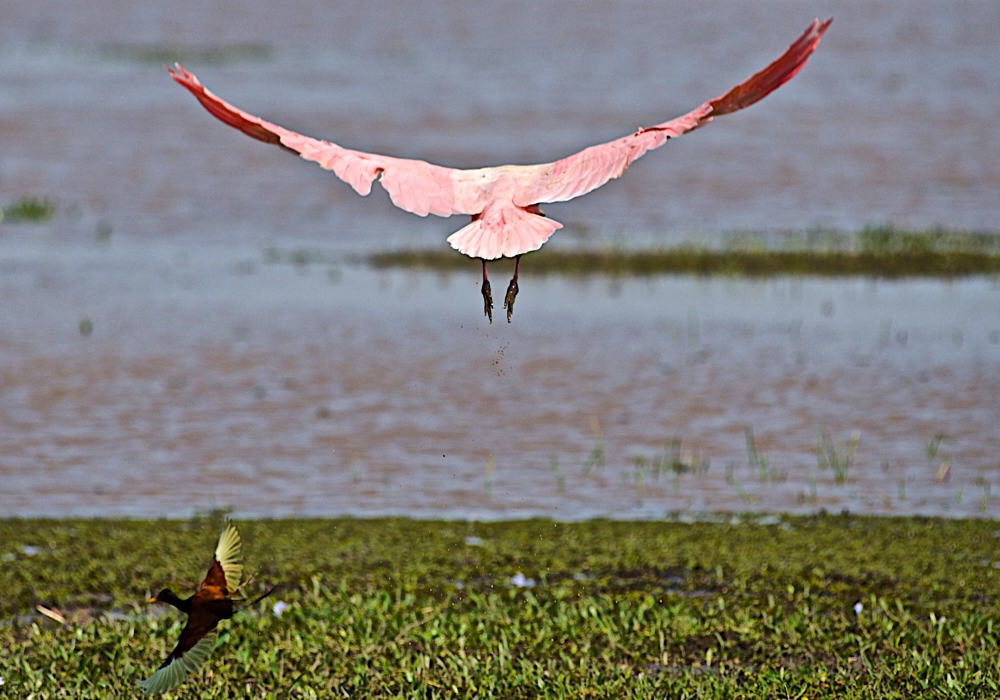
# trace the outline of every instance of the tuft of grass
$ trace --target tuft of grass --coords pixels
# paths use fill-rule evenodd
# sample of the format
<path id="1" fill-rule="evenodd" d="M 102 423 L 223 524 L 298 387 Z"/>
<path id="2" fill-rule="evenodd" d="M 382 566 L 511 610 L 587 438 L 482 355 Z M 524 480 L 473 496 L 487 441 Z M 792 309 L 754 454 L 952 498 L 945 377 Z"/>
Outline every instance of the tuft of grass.
<path id="1" fill-rule="evenodd" d="M 855 235 L 854 246 L 862 251 L 876 253 L 972 253 L 1000 255 L 1000 234 L 983 232 L 955 231 L 939 228 L 922 231 L 910 231 L 896 228 L 890 225 L 865 227 Z"/>
<path id="2" fill-rule="evenodd" d="M 593 448 L 581 467 L 581 472 L 586 475 L 595 467 L 599 470 L 603 470 L 605 463 L 605 456 L 604 435 L 599 420 L 595 417 L 591 417 L 591 427 L 594 439 L 594 446 Z"/>
<path id="3" fill-rule="evenodd" d="M 681 438 L 675 436 L 666 441 L 662 454 L 656 454 L 650 459 L 639 454 L 634 457 L 636 479 L 641 475 L 644 480 L 648 477 L 656 481 L 664 473 L 671 472 L 675 478 L 684 473 L 705 474 L 710 466 L 710 461 L 702 456 L 700 452 L 689 450 L 681 451 L 682 442 Z"/>
<path id="4" fill-rule="evenodd" d="M 558 460 L 558 456 L 553 452 L 550 456 L 550 470 L 556 479 L 557 489 L 559 493 L 565 493 L 565 476 L 560 472 Z"/>
<path id="5" fill-rule="evenodd" d="M 820 437 L 816 447 L 818 465 L 820 469 L 832 469 L 837 484 L 841 484 L 846 481 L 849 470 L 853 464 L 861 434 L 858 430 L 852 431 L 850 439 L 838 450 L 825 424 L 820 426 Z"/>
<path id="6" fill-rule="evenodd" d="M 177 696 L 207 698 L 425 697 L 582 698 L 768 698 L 772 697 L 993 698 L 1000 689 L 1000 631 L 997 627 L 1000 544 L 992 522 L 815 515 L 807 517 L 727 517 L 711 522 L 553 522 L 544 520 L 480 523 L 396 519 L 273 520 L 240 522 L 254 590 L 279 581 L 285 584 L 277 595 L 222 626 L 218 648 Z M 131 698 L 135 681 L 151 673 L 176 642 L 184 616 L 140 602 L 163 585 L 190 592 L 203 575 L 217 536 L 216 516 L 182 521 L 0 520 L 0 610 L 0 674 L 11 697 Z M 511 582 L 517 571 L 538 582 L 530 589 Z M 38 604 L 64 617 L 65 625 L 35 611 Z M 279 600 L 287 605 L 278 617 L 272 606 Z"/>
<path id="7" fill-rule="evenodd" d="M 487 500 L 492 499 L 492 494 L 496 461 L 495 455 L 491 453 L 488 457 L 487 460 L 484 484 L 484 493 Z"/>
<path id="8" fill-rule="evenodd" d="M 744 428 L 748 457 L 748 462 L 751 470 L 756 470 L 758 474 L 758 478 L 760 482 L 783 482 L 787 480 L 788 474 L 787 470 L 779 470 L 771 466 L 766 456 L 758 449 L 752 427 L 747 424 Z"/>
<path id="9" fill-rule="evenodd" d="M 0 219 L 9 223 L 42 223 L 49 220 L 55 215 L 56 209 L 55 203 L 46 198 L 24 197 L 16 200 L 0 211 Z"/>
<path id="10" fill-rule="evenodd" d="M 756 496 L 747 492 L 735 475 L 735 464 L 731 463 L 727 465 L 726 474 L 726 481 L 737 493 L 740 498 L 742 503 L 747 506 L 752 506 L 757 500 Z"/>

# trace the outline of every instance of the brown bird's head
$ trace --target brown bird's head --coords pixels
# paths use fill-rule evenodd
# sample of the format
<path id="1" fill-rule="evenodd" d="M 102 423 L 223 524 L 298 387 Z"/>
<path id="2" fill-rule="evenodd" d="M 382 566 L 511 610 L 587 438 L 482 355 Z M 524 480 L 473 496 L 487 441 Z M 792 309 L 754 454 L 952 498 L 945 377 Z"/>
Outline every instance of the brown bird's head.
<path id="1" fill-rule="evenodd" d="M 149 603 L 161 602 L 166 603 L 179 608 L 184 609 L 185 605 L 185 601 L 181 599 L 170 589 L 163 589 L 154 597 L 149 599 Z"/>

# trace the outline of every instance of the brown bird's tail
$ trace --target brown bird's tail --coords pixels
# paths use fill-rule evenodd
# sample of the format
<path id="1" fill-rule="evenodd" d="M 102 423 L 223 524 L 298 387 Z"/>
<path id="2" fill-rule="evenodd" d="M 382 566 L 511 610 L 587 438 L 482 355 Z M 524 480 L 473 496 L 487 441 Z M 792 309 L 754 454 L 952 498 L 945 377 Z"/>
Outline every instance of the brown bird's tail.
<path id="1" fill-rule="evenodd" d="M 277 584 L 273 586 L 263 594 L 239 607 L 233 613 L 234 615 L 254 605 L 273 594 L 282 584 Z"/>

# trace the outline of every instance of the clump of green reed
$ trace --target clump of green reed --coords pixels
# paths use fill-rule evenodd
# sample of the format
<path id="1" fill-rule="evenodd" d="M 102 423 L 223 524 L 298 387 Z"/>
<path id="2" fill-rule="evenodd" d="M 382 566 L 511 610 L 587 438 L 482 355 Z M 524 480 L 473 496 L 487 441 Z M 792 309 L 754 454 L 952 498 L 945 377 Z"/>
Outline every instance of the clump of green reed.
<path id="1" fill-rule="evenodd" d="M 850 469 L 853 464 L 861 434 L 858 430 L 852 431 L 850 438 L 838 450 L 825 424 L 820 426 L 820 436 L 816 449 L 818 465 L 821 470 L 829 468 L 833 471 L 836 483 L 841 484 L 846 481 Z"/>
<path id="2" fill-rule="evenodd" d="M 779 470 L 771 466 L 766 456 L 758 449 L 753 431 L 752 426 L 746 425 L 744 430 L 750 469 L 757 472 L 759 481 L 764 482 L 783 482 L 787 480 L 788 474 L 787 470 Z"/>
<path id="3" fill-rule="evenodd" d="M 929 461 L 933 461 L 940 453 L 941 444 L 954 445 L 955 440 L 944 433 L 939 432 L 926 444 L 926 453 Z M 951 471 L 952 454 L 945 453 L 935 472 L 935 482 L 941 483 L 949 480 Z"/>
<path id="4" fill-rule="evenodd" d="M 595 445 L 581 467 L 582 474 L 588 474 L 592 468 L 603 469 L 605 465 L 605 454 L 604 437 L 600 422 L 596 417 L 591 417 L 591 426 Z"/>
<path id="5" fill-rule="evenodd" d="M 666 441 L 662 453 L 656 453 L 650 458 L 643 455 L 636 455 L 633 460 L 634 468 L 631 473 L 626 475 L 635 481 L 638 494 L 640 498 L 644 495 L 645 485 L 651 481 L 658 481 L 661 475 L 671 474 L 676 485 L 680 474 L 705 474 L 710 467 L 710 460 L 704 457 L 699 451 L 682 449 L 682 439 L 675 436 Z"/>
<path id="6" fill-rule="evenodd" d="M 934 436 L 927 444 L 925 450 L 928 460 L 934 460 L 942 444 L 946 444 L 950 445 L 954 444 L 954 439 L 942 432 L 938 432 Z"/>
<path id="7" fill-rule="evenodd" d="M 10 223 L 42 223 L 51 219 L 56 213 L 56 204 L 47 198 L 24 197 L 16 200 L 0 210 L 0 220 Z"/>
<path id="8" fill-rule="evenodd" d="M 757 502 L 757 497 L 746 490 L 735 474 L 735 464 L 729 463 L 726 469 L 726 483 L 734 489 L 745 506 L 751 506 Z"/>
<path id="9" fill-rule="evenodd" d="M 484 493 L 487 500 L 492 499 L 492 494 L 494 479 L 494 475 L 496 464 L 496 459 L 494 455 L 490 454 L 487 459 L 484 484 Z"/>
<path id="10" fill-rule="evenodd" d="M 550 455 L 550 470 L 556 479 L 557 489 L 558 493 L 565 493 L 565 475 L 561 473 L 559 465 L 558 456 L 554 453 Z"/>

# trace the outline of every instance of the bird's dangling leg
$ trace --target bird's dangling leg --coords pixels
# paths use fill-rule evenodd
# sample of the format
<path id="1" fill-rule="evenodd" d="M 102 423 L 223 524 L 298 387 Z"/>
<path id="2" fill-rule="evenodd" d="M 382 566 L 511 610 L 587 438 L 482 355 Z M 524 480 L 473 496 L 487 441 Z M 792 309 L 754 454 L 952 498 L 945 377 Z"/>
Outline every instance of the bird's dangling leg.
<path id="1" fill-rule="evenodd" d="M 492 312 L 493 304 L 490 283 L 488 279 L 487 268 L 487 263 L 486 259 L 482 259 L 483 282 L 481 290 L 484 300 L 484 310 L 485 314 L 489 319 L 490 324 L 492 324 Z"/>
<path id="2" fill-rule="evenodd" d="M 510 323 L 515 299 L 518 292 L 518 285 L 517 280 L 521 255 L 517 255 L 516 257 L 514 274 L 507 289 L 504 303 L 504 307 L 507 311 L 507 317 L 508 323 Z"/>

